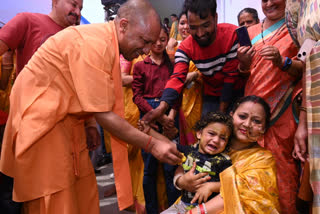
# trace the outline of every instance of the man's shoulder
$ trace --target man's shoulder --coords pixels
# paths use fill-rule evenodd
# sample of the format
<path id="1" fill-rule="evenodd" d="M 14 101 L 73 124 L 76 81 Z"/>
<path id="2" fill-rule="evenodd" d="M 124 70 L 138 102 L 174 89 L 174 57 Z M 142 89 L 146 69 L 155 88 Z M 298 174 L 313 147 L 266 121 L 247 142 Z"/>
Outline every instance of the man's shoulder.
<path id="1" fill-rule="evenodd" d="M 89 24 L 77 26 L 73 26 L 70 28 L 73 28 L 81 34 L 89 36 L 98 37 L 105 35 L 101 38 L 109 39 L 113 37 L 115 32 L 115 29 L 113 24 L 109 23 L 92 23 L 94 24 Z"/>
<path id="2" fill-rule="evenodd" d="M 24 12 L 20 12 L 22 13 L 18 13 L 16 16 L 16 18 L 18 18 L 30 20 L 38 19 L 49 18 L 49 16 L 45 14 L 38 13 Z"/>
<path id="3" fill-rule="evenodd" d="M 196 45 L 197 45 L 196 41 L 194 40 L 192 36 L 188 36 L 186 39 L 181 42 L 178 48 L 178 50 L 180 50 L 184 51 L 184 52 L 188 50 L 192 47 Z"/>
<path id="4" fill-rule="evenodd" d="M 234 34 L 236 29 L 238 28 L 238 26 L 228 23 L 221 23 L 217 25 L 218 33 L 219 31 L 225 34 Z"/>

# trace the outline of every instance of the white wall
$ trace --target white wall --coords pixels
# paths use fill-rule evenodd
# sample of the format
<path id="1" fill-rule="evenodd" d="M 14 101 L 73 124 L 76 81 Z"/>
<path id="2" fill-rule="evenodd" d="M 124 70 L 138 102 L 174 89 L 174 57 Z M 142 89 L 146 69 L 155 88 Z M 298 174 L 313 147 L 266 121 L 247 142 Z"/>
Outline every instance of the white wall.
<path id="1" fill-rule="evenodd" d="M 237 25 L 238 25 L 237 16 L 240 11 L 241 10 L 246 7 L 250 7 L 255 8 L 258 12 L 261 21 L 263 17 L 264 19 L 264 15 L 261 8 L 261 0 L 217 0 L 217 4 L 218 22 L 221 23 L 225 22 L 230 23 Z M 175 13 L 176 13 L 178 16 L 181 11 L 184 1 L 185 0 L 150 0 L 152 4 L 160 15 L 162 19 L 166 17 L 170 18 L 170 14 Z"/>
<path id="2" fill-rule="evenodd" d="M 174 13 L 174 15 L 175 13 L 178 17 L 180 13 L 181 12 L 184 1 L 185 0 L 150 0 L 151 3 L 155 9 L 156 9 L 160 16 L 162 20 L 166 17 L 169 18 L 171 24 L 171 22 L 170 15 Z"/>
<path id="3" fill-rule="evenodd" d="M 46 14 L 50 13 L 51 9 L 52 0 L 0 0 L 0 21 L 7 22 L 14 17 L 17 13 L 22 12 L 34 12 Z M 104 11 L 102 3 L 101 5 L 101 0 L 83 0 L 83 4 L 82 15 L 91 23 L 95 23 L 104 22 Z"/>
<path id="4" fill-rule="evenodd" d="M 48 14 L 51 10 L 51 0 L 0 0 L 0 6 L 1 4 L 0 11 L 0 21 L 6 23 L 18 13 L 21 12 L 35 12 Z"/>
<path id="5" fill-rule="evenodd" d="M 265 17 L 262 11 L 261 6 L 261 0 L 217 0 L 218 7 L 217 8 L 218 18 L 218 22 L 221 23 L 225 22 L 227 23 L 231 23 L 237 25 L 238 25 L 237 16 L 239 12 L 243 9 L 247 7 L 251 7 L 257 9 L 258 13 L 260 20 L 261 20 Z"/>
<path id="6" fill-rule="evenodd" d="M 9 21 L 13 17 L 20 12 L 35 12 L 47 14 L 51 11 L 51 0 L 0 0 L 0 21 L 5 22 Z M 261 9 L 261 0 L 217 0 L 217 5 L 218 19 L 219 23 L 224 22 L 232 23 L 237 25 L 237 15 L 240 10 L 246 7 L 252 7 L 258 10 L 259 16 L 261 20 L 264 16 Z M 84 6 L 82 11 L 82 15 L 90 22 L 93 23 L 104 22 L 104 12 L 103 7 L 100 0 L 84 0 Z M 160 15 L 162 19 L 165 17 L 170 17 L 170 14 L 175 13 L 178 15 L 180 13 L 184 0 L 150 0 L 153 5 L 156 9 Z"/>

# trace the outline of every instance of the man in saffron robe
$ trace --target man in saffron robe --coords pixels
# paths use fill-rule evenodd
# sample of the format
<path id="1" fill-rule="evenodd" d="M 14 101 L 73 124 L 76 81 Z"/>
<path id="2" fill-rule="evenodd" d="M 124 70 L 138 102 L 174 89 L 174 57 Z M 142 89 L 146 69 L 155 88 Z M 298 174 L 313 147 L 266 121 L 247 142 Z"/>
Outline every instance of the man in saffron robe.
<path id="1" fill-rule="evenodd" d="M 45 213 L 92 214 L 99 213 L 99 203 L 95 175 L 88 154 L 84 126 L 84 120 L 93 115 L 101 126 L 113 135 L 111 140 L 116 186 L 120 211 L 133 203 L 128 162 L 127 145 L 119 139 L 143 148 L 151 153 L 160 160 L 173 164 L 180 162 L 181 156 L 173 143 L 168 143 L 153 139 L 129 125 L 123 118 L 123 101 L 119 57 L 120 53 L 129 61 L 141 54 L 147 54 L 160 33 L 160 18 L 147 0 L 129 0 L 119 9 L 116 20 L 108 23 L 95 24 L 68 28 L 49 38 L 37 51 L 18 77 L 13 88 L 10 98 L 11 107 L 4 137 L 0 163 L 0 170 L 5 174 L 14 178 L 13 200 L 23 202 L 24 213 Z"/>

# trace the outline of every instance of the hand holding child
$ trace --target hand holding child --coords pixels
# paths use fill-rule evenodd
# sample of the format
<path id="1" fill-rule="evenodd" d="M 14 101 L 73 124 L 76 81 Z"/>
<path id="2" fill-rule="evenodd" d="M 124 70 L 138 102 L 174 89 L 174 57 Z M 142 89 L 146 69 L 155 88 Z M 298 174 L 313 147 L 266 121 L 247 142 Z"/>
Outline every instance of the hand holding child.
<path id="1" fill-rule="evenodd" d="M 194 197 L 191 201 L 190 203 L 197 203 L 199 204 L 207 202 L 208 198 L 212 195 L 213 192 L 219 192 L 220 190 L 220 182 L 206 182 L 208 183 L 204 183 L 198 188 Z"/>

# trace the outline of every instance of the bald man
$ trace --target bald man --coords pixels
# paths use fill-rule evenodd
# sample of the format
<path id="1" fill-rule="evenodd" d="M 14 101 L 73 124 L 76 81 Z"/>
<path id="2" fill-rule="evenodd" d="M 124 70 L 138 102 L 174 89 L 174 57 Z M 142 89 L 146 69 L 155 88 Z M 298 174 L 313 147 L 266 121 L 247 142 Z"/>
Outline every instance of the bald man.
<path id="1" fill-rule="evenodd" d="M 113 135 L 111 142 L 113 157 L 115 180 L 120 211 L 133 203 L 128 162 L 127 147 L 126 142 L 145 149 L 161 161 L 173 164 L 181 163 L 181 156 L 174 144 L 161 141 L 152 138 L 134 128 L 122 118 L 124 112 L 119 57 L 120 53 L 128 60 L 132 60 L 140 54 L 147 54 L 150 50 L 152 43 L 156 41 L 160 31 L 160 18 L 147 0 L 129 0 L 119 9 L 116 20 L 108 23 L 95 24 L 68 28 L 49 38 L 37 51 L 18 77 L 13 88 L 10 100 L 11 104 L 9 117 L 5 133 L 0 163 L 0 170 L 5 174 L 14 178 L 13 200 L 23 202 L 24 213 L 36 214 L 41 213 L 92 214 L 99 213 L 99 204 L 96 180 L 93 168 L 88 155 L 83 120 L 90 116 L 94 115 L 98 123 Z"/>
<path id="2" fill-rule="evenodd" d="M 16 51 L 16 62 L 15 71 L 18 75 L 20 72 L 27 63 L 38 48 L 51 36 L 69 26 L 75 25 L 80 18 L 80 12 L 82 8 L 83 0 L 52 0 L 52 10 L 48 15 L 44 14 L 23 12 L 18 14 L 7 23 L 4 26 L 0 31 L 0 55 L 3 55 L 8 49 Z M 20 213 L 20 205 L 12 202 L 12 195 L 11 195 L 13 183 L 13 179 L 0 173 L 0 210 L 4 213 Z M 12 69 L 2 69 L 0 80 L 2 88 L 7 89 L 9 83 Z M 96 128 L 92 127 L 96 123 L 87 123 L 87 128 L 89 136 L 89 139 L 96 139 L 97 133 Z M 0 135 L 3 136 L 3 131 L 0 129 Z M 8 101 L 1 100 L 1 104 Z M 7 99 L 2 96 L 0 99 Z M 4 115 L 8 116 L 6 112 Z M 92 141 L 96 143 L 98 141 Z"/>

